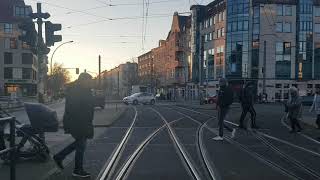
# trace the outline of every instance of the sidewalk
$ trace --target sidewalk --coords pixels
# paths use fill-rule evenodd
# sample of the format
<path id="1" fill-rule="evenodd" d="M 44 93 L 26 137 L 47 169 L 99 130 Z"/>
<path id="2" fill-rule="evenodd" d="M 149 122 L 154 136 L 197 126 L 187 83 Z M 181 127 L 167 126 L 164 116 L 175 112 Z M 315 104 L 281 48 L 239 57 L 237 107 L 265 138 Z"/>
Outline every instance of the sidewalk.
<path id="1" fill-rule="evenodd" d="M 53 161 L 49 160 L 49 161 L 44 163 L 36 162 L 22 162 L 17 164 L 17 180 L 41 180 L 48 175 L 49 172 L 53 173 L 57 171 L 56 167 Z M 120 105 L 111 105 L 107 104 L 105 109 L 96 109 L 94 118 L 95 136 L 93 140 L 90 140 L 90 142 L 93 141 L 99 137 L 106 131 L 107 127 L 113 123 L 126 111 L 127 107 Z M 70 135 L 64 133 L 63 129 L 61 127 L 58 132 L 54 133 L 46 133 L 46 141 L 49 147 L 52 154 L 55 154 L 65 146 L 73 141 Z M 0 179 L 3 180 L 9 179 L 9 167 L 3 164 L 0 159 Z M 73 161 L 73 157 L 71 155 L 66 161 L 67 164 Z M 17 144 L 19 141 L 17 138 Z"/>

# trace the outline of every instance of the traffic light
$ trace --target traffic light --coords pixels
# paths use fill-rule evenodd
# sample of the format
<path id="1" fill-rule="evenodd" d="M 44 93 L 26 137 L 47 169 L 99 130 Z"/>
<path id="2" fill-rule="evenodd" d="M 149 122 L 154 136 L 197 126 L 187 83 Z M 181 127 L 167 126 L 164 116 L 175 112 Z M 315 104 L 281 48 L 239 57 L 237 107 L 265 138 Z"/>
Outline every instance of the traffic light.
<path id="1" fill-rule="evenodd" d="M 36 45 L 37 39 L 37 32 L 36 32 L 34 23 L 31 21 L 27 22 L 24 22 L 18 26 L 20 30 L 21 28 L 22 32 L 18 39 L 30 46 L 33 47 L 37 46 Z"/>
<path id="2" fill-rule="evenodd" d="M 54 24 L 49 21 L 48 21 L 46 22 L 45 23 L 45 30 L 46 40 L 46 44 L 48 47 L 53 46 L 55 42 L 58 42 L 62 41 L 62 36 L 60 35 L 54 35 L 55 31 L 60 31 L 62 28 L 61 24 Z"/>
<path id="3" fill-rule="evenodd" d="M 76 74 L 79 74 L 79 68 L 76 68 Z"/>

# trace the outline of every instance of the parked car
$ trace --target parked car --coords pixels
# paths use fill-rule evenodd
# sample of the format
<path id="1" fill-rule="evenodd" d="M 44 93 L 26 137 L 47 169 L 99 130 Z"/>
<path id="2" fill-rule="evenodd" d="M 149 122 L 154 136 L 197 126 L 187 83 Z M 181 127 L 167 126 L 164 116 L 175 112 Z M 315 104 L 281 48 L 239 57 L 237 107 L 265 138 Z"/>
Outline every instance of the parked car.
<path id="1" fill-rule="evenodd" d="M 128 105 L 129 104 L 138 105 L 139 103 L 146 104 L 151 104 L 151 105 L 155 104 L 156 101 L 154 96 L 150 93 L 136 93 L 132 95 L 124 98 L 123 101 L 124 103 Z"/>
<path id="2" fill-rule="evenodd" d="M 213 104 L 217 103 L 217 95 L 209 95 L 203 99 L 203 103 L 201 104 Z"/>
<path id="3" fill-rule="evenodd" d="M 212 95 L 214 96 L 208 96 L 206 99 L 206 103 L 209 104 L 213 104 L 217 103 L 217 95 Z"/>

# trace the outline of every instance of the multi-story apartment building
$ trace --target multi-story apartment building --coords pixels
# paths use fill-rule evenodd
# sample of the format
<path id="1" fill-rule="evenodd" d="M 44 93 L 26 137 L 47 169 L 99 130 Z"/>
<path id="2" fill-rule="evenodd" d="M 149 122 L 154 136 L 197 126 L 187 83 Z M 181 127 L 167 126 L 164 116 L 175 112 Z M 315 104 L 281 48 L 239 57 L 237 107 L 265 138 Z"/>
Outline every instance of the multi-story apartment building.
<path id="1" fill-rule="evenodd" d="M 152 50 L 153 54 L 154 66 L 154 71 L 157 82 L 157 87 L 160 92 L 161 93 L 165 94 L 172 99 L 175 98 L 181 98 L 185 96 L 186 83 L 188 82 L 188 71 L 189 67 L 188 63 L 188 59 L 190 55 L 189 44 L 190 16 L 181 16 L 175 11 L 173 18 L 171 29 L 167 36 L 166 40 L 159 40 L 159 47 Z"/>
<path id="2" fill-rule="evenodd" d="M 139 64 L 135 63 L 128 62 L 124 64 L 121 64 L 117 67 L 108 71 L 102 72 L 103 82 L 104 82 L 104 86 L 106 89 L 106 93 L 108 97 L 115 98 L 122 98 L 127 96 L 131 94 L 131 92 L 132 86 L 137 84 L 138 82 L 138 65 Z"/>
<path id="3" fill-rule="evenodd" d="M 31 50 L 29 46 L 22 42 L 18 40 L 18 36 L 22 33 L 18 26 L 21 23 L 29 18 L 28 16 L 32 11 L 31 6 L 26 6 L 23 0 L 2 0 L 0 4 L 0 95 L 8 95 L 11 93 L 16 93 L 20 95 L 29 96 L 33 96 L 37 94 L 38 74 L 38 61 L 36 56 Z"/>
<path id="4" fill-rule="evenodd" d="M 215 94 L 218 88 L 218 79 L 225 76 L 225 42 L 226 8 L 226 2 L 223 0 L 216 0 L 206 6 L 200 5 L 195 5 L 191 7 L 192 19 L 192 28 L 191 33 L 192 43 L 191 48 L 192 56 L 191 56 L 193 67 L 192 82 L 193 82 L 191 95 L 197 97 L 198 95 L 198 90 L 201 89 L 207 90 L 208 94 Z"/>
<path id="5" fill-rule="evenodd" d="M 152 90 L 154 90 L 156 85 L 156 80 L 154 74 L 154 64 L 153 60 L 154 56 L 152 51 L 150 51 L 138 57 L 138 70 L 139 84 L 142 85 L 149 87 Z"/>
<path id="6" fill-rule="evenodd" d="M 249 80 L 255 82 L 257 89 L 257 94 L 262 93 L 267 93 L 270 100 L 284 99 L 288 97 L 288 87 L 297 85 L 302 95 L 309 95 L 313 93 L 316 87 L 320 87 L 320 48 L 320 44 L 319 40 L 320 36 L 320 9 L 320 0 L 299 0 L 295 1 L 281 0 L 277 1 L 259 0 L 243 0 L 239 1 L 231 0 L 216 0 L 206 6 L 197 5 L 191 6 L 191 11 L 192 15 L 191 20 L 191 41 L 192 81 L 195 85 L 193 92 L 197 93 L 198 88 L 203 87 L 212 91 L 218 90 L 217 82 L 220 77 L 227 77 L 235 90 L 239 89 L 244 82 Z"/>

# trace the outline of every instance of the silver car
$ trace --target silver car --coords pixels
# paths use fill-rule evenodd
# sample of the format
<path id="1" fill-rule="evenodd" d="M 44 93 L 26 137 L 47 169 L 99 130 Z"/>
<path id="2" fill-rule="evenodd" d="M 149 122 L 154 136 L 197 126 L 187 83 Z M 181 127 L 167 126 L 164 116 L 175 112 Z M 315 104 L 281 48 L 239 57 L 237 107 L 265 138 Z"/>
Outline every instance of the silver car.
<path id="1" fill-rule="evenodd" d="M 149 104 L 154 105 L 156 101 L 155 100 L 155 96 L 154 98 L 153 94 L 149 93 L 136 93 L 132 95 L 124 98 L 123 101 L 126 104 L 130 104 L 137 105 L 141 103 L 144 104 Z"/>

